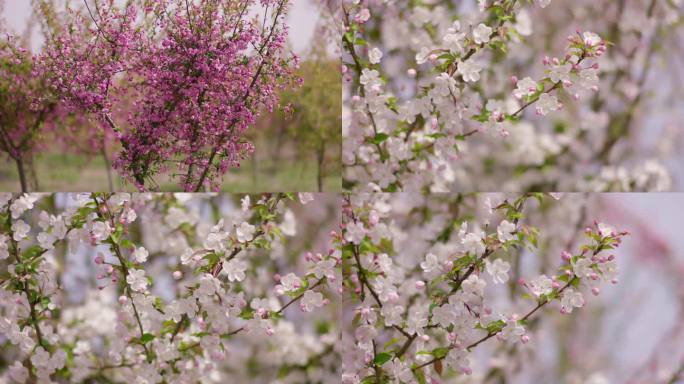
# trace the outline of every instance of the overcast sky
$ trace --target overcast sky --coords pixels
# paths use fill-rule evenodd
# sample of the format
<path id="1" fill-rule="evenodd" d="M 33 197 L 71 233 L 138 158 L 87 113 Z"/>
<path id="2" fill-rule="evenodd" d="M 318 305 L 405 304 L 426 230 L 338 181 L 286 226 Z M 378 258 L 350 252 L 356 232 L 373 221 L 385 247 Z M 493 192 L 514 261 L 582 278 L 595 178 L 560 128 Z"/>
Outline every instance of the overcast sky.
<path id="1" fill-rule="evenodd" d="M 314 28 L 318 19 L 318 14 L 316 10 L 312 5 L 310 0 L 295 0 L 289 15 L 290 35 L 291 42 L 296 53 L 301 54 L 305 53 L 314 32 Z M 5 6 L 3 17 L 11 29 L 18 34 L 24 31 L 26 24 L 31 12 L 29 0 L 7 0 Z M 39 34 L 35 31 L 32 46 L 34 50 L 39 48 L 41 44 L 41 40 Z"/>

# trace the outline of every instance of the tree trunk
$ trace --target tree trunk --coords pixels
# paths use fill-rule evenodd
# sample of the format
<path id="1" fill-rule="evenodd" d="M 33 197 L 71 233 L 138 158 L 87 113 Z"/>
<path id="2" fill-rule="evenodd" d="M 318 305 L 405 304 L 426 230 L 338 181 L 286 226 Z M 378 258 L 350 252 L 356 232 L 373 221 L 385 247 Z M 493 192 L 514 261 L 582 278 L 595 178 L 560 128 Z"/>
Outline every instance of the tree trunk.
<path id="1" fill-rule="evenodd" d="M 25 167 L 27 176 L 26 178 L 29 186 L 29 189 L 33 191 L 39 191 L 40 187 L 38 181 L 33 155 L 29 154 L 26 159 L 25 163 Z"/>
<path id="2" fill-rule="evenodd" d="M 252 164 L 251 166 L 252 170 L 251 171 L 252 183 L 252 187 L 255 191 L 256 190 L 257 178 L 257 170 L 258 164 L 256 151 L 252 154 L 252 158 L 251 160 Z"/>
<path id="3" fill-rule="evenodd" d="M 110 192 L 114 192 L 114 188 L 113 179 L 111 171 L 111 166 L 110 161 L 108 157 L 105 140 L 103 138 L 101 152 L 105 165 L 106 172 L 107 176 L 109 190 Z"/>
<path id="4" fill-rule="evenodd" d="M 19 175 L 21 187 L 21 191 L 25 193 L 26 192 L 28 192 L 26 177 L 25 173 L 23 159 L 22 161 L 21 157 L 17 157 L 15 160 L 17 166 L 17 170 Z"/>
<path id="5" fill-rule="evenodd" d="M 325 153 L 325 148 L 326 144 L 323 139 L 319 148 L 317 156 L 317 177 L 318 191 L 321 192 L 323 191 L 323 178 Z"/>

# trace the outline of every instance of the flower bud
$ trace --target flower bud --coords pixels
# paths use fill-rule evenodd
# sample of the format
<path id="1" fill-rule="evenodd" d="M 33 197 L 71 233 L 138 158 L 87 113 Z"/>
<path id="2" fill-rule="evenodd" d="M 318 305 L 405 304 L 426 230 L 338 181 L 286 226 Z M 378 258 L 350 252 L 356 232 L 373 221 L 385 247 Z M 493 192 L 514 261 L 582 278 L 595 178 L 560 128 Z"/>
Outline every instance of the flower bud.
<path id="1" fill-rule="evenodd" d="M 565 251 L 563 251 L 562 250 L 561 255 L 562 260 L 566 261 L 570 261 L 572 257 L 572 256 L 569 252 Z"/>

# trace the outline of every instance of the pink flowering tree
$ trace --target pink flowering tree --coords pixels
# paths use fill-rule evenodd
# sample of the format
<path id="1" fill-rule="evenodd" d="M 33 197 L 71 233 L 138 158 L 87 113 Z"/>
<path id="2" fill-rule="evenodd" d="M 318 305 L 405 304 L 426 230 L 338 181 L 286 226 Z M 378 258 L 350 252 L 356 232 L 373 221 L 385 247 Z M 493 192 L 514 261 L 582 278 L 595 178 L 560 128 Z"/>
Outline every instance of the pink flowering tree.
<path id="1" fill-rule="evenodd" d="M 18 39 L 9 35 L 0 37 L 0 151 L 16 164 L 22 191 L 26 191 L 37 188 L 37 179 L 30 166 L 35 150 L 39 148 L 41 143 L 41 135 L 47 123 L 57 117 L 56 104 L 49 97 L 44 79 L 36 76 L 34 57 L 21 43 Z"/>
<path id="2" fill-rule="evenodd" d="M 278 89 L 293 85 L 297 82 L 292 73 L 298 60 L 286 50 L 287 26 L 283 24 L 289 7 L 286 0 L 240 1 L 214 0 L 197 2 L 180 0 L 144 1 L 128 1 L 122 9 L 105 1 L 84 1 L 84 7 L 69 10 L 68 25 L 49 39 L 40 60 L 42 72 L 58 97 L 70 110 L 91 115 L 103 129 L 112 131 L 122 146 L 112 165 L 141 190 L 155 188 L 154 175 L 170 173 L 186 191 L 199 191 L 205 188 L 218 189 L 222 175 L 241 161 L 253 148 L 242 135 L 263 110 L 272 110 L 278 103 Z"/>
<path id="3" fill-rule="evenodd" d="M 232 196 L 149 194 L 94 194 L 0 195 L 0 342 L 2 346 L 2 382 L 146 382 L 150 383 L 233 382 L 269 383 L 277 379 L 286 382 L 328 383 L 340 377 L 337 368 L 337 294 L 341 291 L 340 254 L 329 242 L 339 238 L 339 200 L 333 196 L 305 194 L 275 194 Z"/>
<path id="4" fill-rule="evenodd" d="M 454 382 L 464 375 L 472 375 L 476 383 L 491 378 L 512 378 L 520 365 L 529 364 L 530 357 L 543 343 L 535 334 L 553 311 L 564 316 L 560 321 L 572 321 L 571 316 L 617 280 L 618 258 L 613 253 L 627 234 L 603 223 L 587 222 L 587 210 L 581 209 L 583 196 L 559 197 L 570 200 L 568 206 L 559 202 L 556 195 L 530 194 L 515 196 L 497 194 L 421 196 L 417 194 L 398 193 L 394 194 L 354 194 L 346 197 L 344 205 L 342 252 L 344 286 L 342 383 L 409 383 Z M 490 351 L 486 360 L 477 352 L 483 348 Z M 559 225 L 558 216 L 563 215 L 565 222 Z"/>
<path id="5" fill-rule="evenodd" d="M 663 99 L 679 99 L 662 76 L 653 81 L 652 61 L 664 63 L 666 73 L 676 74 L 680 43 L 681 8 L 672 3 L 652 1 L 552 1 L 480 0 L 476 4 L 454 4 L 448 1 L 414 2 L 344 1 L 343 74 L 346 85 L 344 96 L 344 143 L 345 187 L 361 191 L 473 191 L 668 190 L 673 182 L 666 165 L 673 154 L 682 154 L 666 142 L 681 142 L 681 137 L 666 128 L 681 119 L 679 102 L 671 109 Z M 650 97 L 658 106 L 646 104 Z"/>

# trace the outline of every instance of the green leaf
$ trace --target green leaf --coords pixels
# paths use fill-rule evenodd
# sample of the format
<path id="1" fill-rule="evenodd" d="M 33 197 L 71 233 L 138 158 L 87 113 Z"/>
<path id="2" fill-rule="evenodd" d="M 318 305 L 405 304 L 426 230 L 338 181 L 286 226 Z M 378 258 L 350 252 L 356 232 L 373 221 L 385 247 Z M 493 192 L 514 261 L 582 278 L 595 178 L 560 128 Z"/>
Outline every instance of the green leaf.
<path id="1" fill-rule="evenodd" d="M 163 305 L 161 298 L 157 297 L 153 303 L 153 307 L 159 312 L 163 314 L 164 314 Z"/>
<path id="2" fill-rule="evenodd" d="M 388 361 L 392 358 L 392 355 L 388 353 L 383 352 L 376 355 L 373 361 L 375 365 L 381 365 Z"/>
<path id="3" fill-rule="evenodd" d="M 383 345 L 383 348 L 386 349 L 390 346 L 393 345 L 399 341 L 399 339 L 397 338 L 393 338 L 391 339 Z"/>
<path id="4" fill-rule="evenodd" d="M 389 138 L 389 135 L 388 135 L 384 133 L 379 133 L 375 135 L 375 136 L 371 141 L 371 143 L 376 144 L 380 144 L 385 141 Z"/>
<path id="5" fill-rule="evenodd" d="M 441 348 L 437 348 L 432 351 L 432 355 L 436 358 L 441 358 L 445 357 L 448 354 L 450 349 L 447 347 L 439 347 Z"/>
<path id="6" fill-rule="evenodd" d="M 140 341 L 141 344 L 146 344 L 153 340 L 155 337 L 155 335 L 148 333 L 146 333 L 141 336 Z"/>
<path id="7" fill-rule="evenodd" d="M 485 329 L 486 329 L 488 333 L 492 334 L 493 333 L 497 333 L 503 329 L 506 324 L 503 320 L 496 320 L 498 321 L 493 321 L 488 324 L 487 325 Z"/>
<path id="8" fill-rule="evenodd" d="M 451 271 L 453 273 L 457 272 L 471 264 L 474 258 L 475 257 L 469 254 L 455 260 L 453 264 L 453 267 Z"/>
<path id="9" fill-rule="evenodd" d="M 419 384 L 427 384 L 426 379 L 422 371 L 423 370 L 418 369 L 413 371 L 414 375 L 416 378 Z"/>
<path id="10" fill-rule="evenodd" d="M 128 239 L 122 239 L 119 244 L 121 248 L 129 249 L 134 247 L 133 243 Z"/>
<path id="11" fill-rule="evenodd" d="M 40 246 L 36 245 L 33 245 L 22 252 L 21 257 L 22 260 L 30 260 L 41 254 L 43 250 Z"/>
<path id="12" fill-rule="evenodd" d="M 479 115 L 474 115 L 473 114 L 472 119 L 483 123 L 488 121 L 490 117 L 491 113 L 484 108 L 483 108 L 480 113 Z"/>

